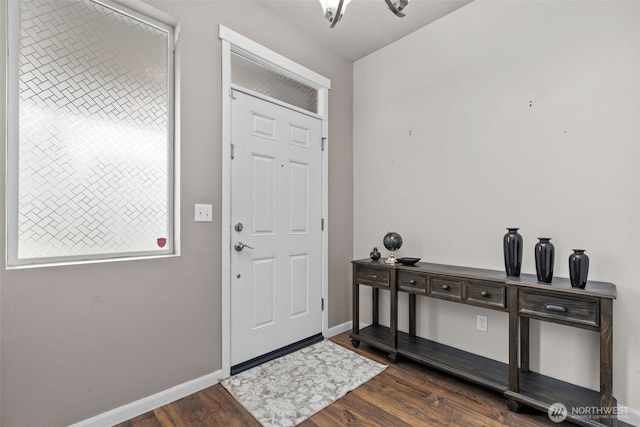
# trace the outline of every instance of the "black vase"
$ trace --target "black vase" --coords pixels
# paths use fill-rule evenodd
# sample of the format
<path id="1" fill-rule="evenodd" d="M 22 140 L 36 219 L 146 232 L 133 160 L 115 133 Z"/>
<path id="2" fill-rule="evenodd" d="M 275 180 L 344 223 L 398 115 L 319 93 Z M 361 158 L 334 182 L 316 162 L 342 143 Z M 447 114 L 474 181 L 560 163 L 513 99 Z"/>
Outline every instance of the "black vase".
<path id="1" fill-rule="evenodd" d="M 505 269 L 507 276 L 519 277 L 521 271 L 523 247 L 523 238 L 518 232 L 519 228 L 507 228 L 508 232 L 503 238 L 503 245 Z"/>
<path id="2" fill-rule="evenodd" d="M 538 238 L 539 242 L 535 246 L 535 260 L 537 276 L 538 281 L 546 283 L 551 283 L 553 275 L 555 250 L 554 245 L 550 242 L 551 238 Z"/>
<path id="3" fill-rule="evenodd" d="M 585 254 L 583 249 L 573 249 L 574 253 L 569 256 L 569 269 L 571 286 L 578 288 L 585 288 L 587 281 L 589 266 L 589 257 Z"/>
<path id="4" fill-rule="evenodd" d="M 370 258 L 375 261 L 379 260 L 381 256 L 381 254 L 378 250 L 377 247 L 374 247 L 372 251 L 370 253 Z"/>

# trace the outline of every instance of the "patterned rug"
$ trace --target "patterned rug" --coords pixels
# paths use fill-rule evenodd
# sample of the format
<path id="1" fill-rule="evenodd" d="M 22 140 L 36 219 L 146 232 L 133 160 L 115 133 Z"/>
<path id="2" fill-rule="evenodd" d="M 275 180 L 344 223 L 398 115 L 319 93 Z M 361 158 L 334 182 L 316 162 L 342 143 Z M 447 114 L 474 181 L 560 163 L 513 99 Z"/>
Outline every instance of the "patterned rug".
<path id="1" fill-rule="evenodd" d="M 295 426 L 383 371 L 386 366 L 373 361 L 330 341 L 326 340 L 263 364 L 221 381 L 222 385 L 228 390 L 233 397 L 265 427 L 282 427 Z"/>

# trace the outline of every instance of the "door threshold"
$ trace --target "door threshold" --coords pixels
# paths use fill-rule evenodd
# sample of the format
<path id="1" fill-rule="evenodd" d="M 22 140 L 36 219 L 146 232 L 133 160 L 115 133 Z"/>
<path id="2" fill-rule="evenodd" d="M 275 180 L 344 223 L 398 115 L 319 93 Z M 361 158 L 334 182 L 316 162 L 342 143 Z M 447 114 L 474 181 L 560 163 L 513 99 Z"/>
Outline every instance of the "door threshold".
<path id="1" fill-rule="evenodd" d="M 302 348 L 320 341 L 324 339 L 322 333 L 317 334 L 294 343 L 288 345 L 265 354 L 233 366 L 231 368 L 230 372 L 232 376 L 264 363 L 275 359 L 298 350 Z"/>

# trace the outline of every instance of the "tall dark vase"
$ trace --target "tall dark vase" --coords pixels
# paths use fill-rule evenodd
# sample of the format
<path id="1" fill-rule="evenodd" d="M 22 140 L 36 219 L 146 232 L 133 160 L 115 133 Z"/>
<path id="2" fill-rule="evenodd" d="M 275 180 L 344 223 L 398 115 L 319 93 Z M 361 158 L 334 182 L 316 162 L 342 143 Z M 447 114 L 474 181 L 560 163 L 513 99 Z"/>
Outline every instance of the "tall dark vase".
<path id="1" fill-rule="evenodd" d="M 578 288 L 585 288 L 587 281 L 589 266 L 589 257 L 585 254 L 583 249 L 573 249 L 574 253 L 569 256 L 569 269 L 571 286 Z"/>
<path id="2" fill-rule="evenodd" d="M 507 228 L 508 232 L 503 238 L 503 245 L 505 269 L 507 276 L 519 277 L 521 271 L 523 247 L 523 238 L 518 232 L 519 228 Z"/>
<path id="3" fill-rule="evenodd" d="M 553 275 L 555 250 L 554 245 L 550 242 L 551 238 L 538 238 L 539 242 L 535 246 L 535 260 L 537 276 L 538 281 L 546 283 L 551 283 Z"/>

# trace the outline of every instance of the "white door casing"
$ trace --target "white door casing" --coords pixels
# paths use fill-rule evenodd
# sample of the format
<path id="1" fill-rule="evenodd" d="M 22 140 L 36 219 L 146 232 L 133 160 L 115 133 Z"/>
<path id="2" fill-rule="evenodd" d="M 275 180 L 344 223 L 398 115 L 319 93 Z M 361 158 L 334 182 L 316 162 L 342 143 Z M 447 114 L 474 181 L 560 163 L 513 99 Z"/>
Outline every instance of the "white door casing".
<path id="1" fill-rule="evenodd" d="M 259 44 L 220 24 L 218 36 L 221 40 L 222 80 L 222 167 L 221 246 L 221 339 L 222 377 L 229 376 L 231 369 L 231 287 L 232 279 L 231 268 L 232 242 L 231 201 L 231 100 L 231 88 L 243 89 L 231 83 L 231 52 L 247 57 L 263 66 L 318 90 L 318 109 L 317 116 L 322 122 L 322 135 L 324 143 L 322 154 L 322 217 L 324 221 L 324 230 L 322 234 L 322 266 L 321 270 L 322 296 L 327 302 L 328 282 L 328 230 L 330 226 L 328 219 L 328 159 L 330 148 L 328 137 L 328 94 L 331 87 L 331 80 Z M 328 302 L 322 312 L 322 332 L 326 335 L 328 328 Z"/>
<path id="2" fill-rule="evenodd" d="M 231 282 L 231 364 L 236 365 L 322 332 L 321 310 L 321 123 L 319 119 L 234 90 L 232 98 L 232 112 L 231 139 L 233 146 L 233 158 L 231 164 L 231 217 L 232 221 Z"/>

